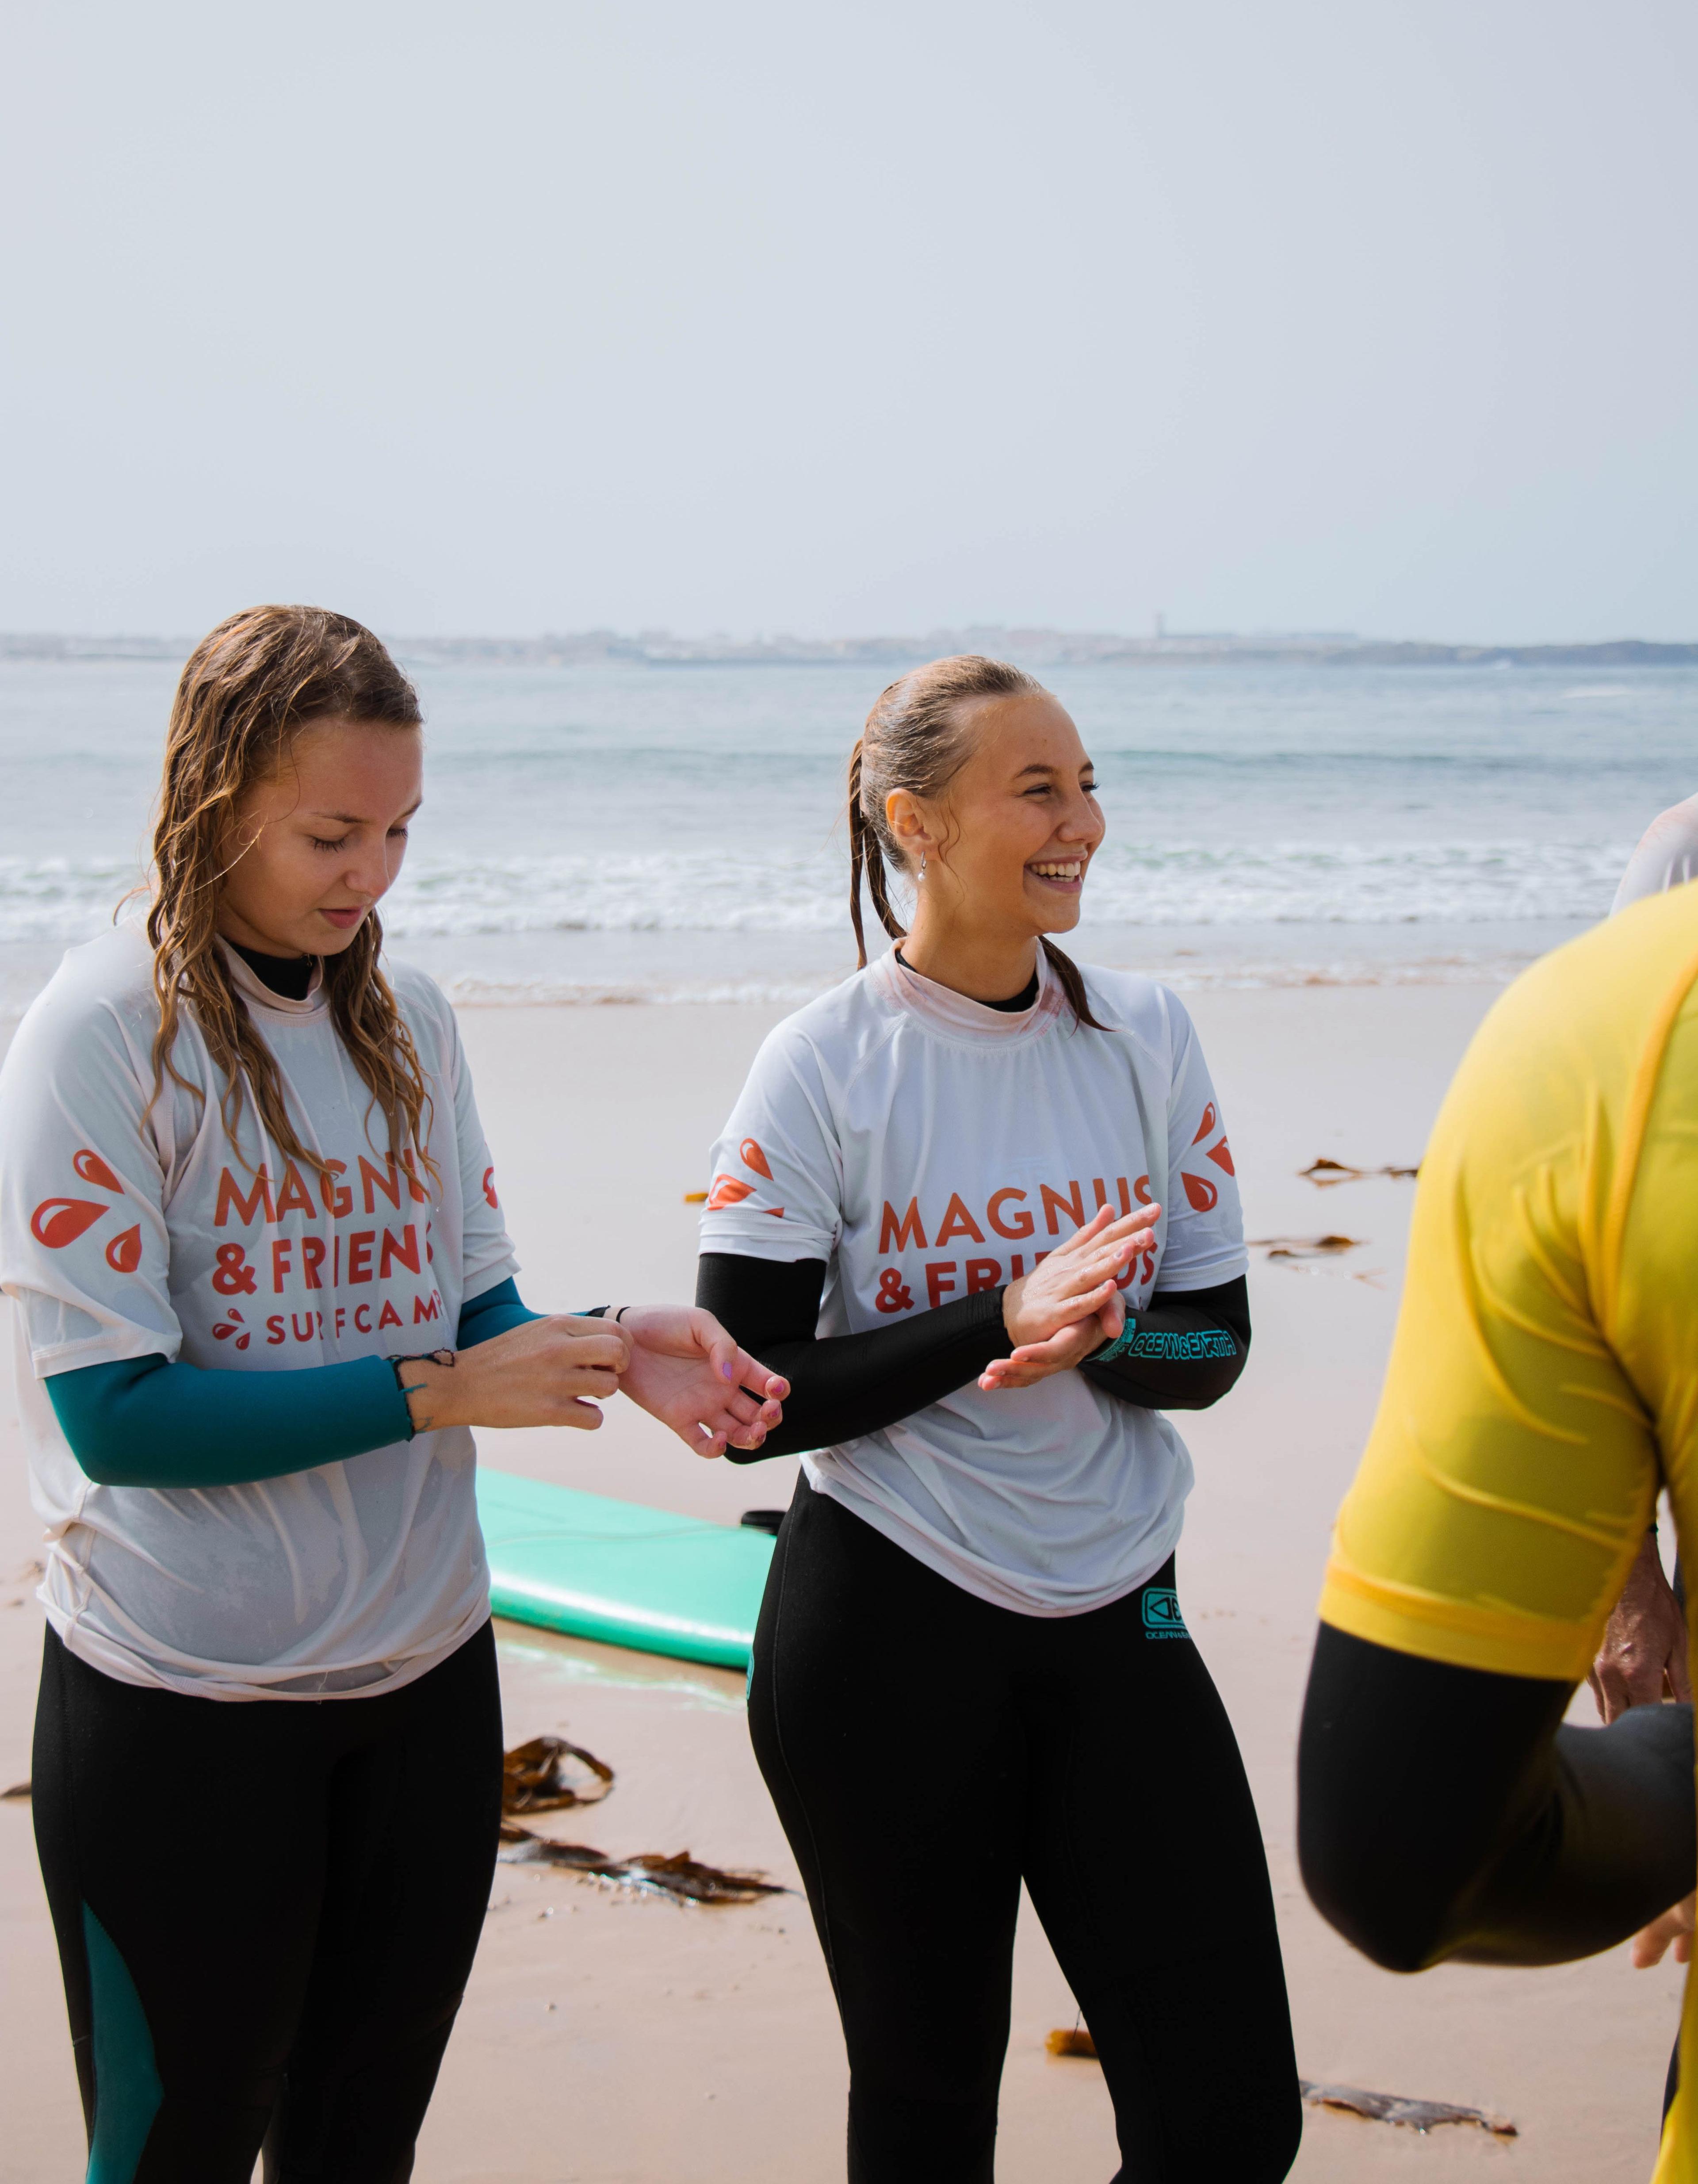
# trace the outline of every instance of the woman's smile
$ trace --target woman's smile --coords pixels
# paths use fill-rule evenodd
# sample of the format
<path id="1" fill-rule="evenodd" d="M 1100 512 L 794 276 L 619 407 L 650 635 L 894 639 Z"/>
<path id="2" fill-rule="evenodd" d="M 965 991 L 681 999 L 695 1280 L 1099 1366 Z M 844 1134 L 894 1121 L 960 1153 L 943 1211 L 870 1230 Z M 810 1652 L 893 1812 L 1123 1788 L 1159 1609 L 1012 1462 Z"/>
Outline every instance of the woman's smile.
<path id="1" fill-rule="evenodd" d="M 1083 852 L 1066 856 L 1030 861 L 1026 867 L 1027 872 L 1045 887 L 1061 894 L 1077 895 L 1082 890 L 1089 860 L 1089 852 Z"/>

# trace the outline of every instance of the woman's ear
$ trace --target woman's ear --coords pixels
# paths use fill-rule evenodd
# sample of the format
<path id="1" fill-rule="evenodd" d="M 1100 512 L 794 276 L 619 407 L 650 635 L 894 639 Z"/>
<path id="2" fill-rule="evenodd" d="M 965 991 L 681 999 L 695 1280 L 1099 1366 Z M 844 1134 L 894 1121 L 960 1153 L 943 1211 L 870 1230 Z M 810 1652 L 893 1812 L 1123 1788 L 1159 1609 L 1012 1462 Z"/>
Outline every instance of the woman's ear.
<path id="1" fill-rule="evenodd" d="M 899 849 L 910 862 L 916 865 L 922 855 L 934 854 L 938 844 L 919 802 L 909 790 L 899 788 L 891 791 L 886 798 L 886 816 L 891 832 Z"/>

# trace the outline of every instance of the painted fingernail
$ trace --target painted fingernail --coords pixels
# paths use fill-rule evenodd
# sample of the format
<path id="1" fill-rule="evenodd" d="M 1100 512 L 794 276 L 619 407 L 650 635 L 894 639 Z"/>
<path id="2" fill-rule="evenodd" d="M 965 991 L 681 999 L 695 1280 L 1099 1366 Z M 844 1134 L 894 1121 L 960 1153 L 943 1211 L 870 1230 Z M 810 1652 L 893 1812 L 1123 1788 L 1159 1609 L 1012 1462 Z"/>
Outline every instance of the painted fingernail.
<path id="1" fill-rule="evenodd" d="M 722 1375 L 729 1380 L 734 1378 L 734 1372 L 732 1365 L 727 1363 L 721 1366 Z"/>

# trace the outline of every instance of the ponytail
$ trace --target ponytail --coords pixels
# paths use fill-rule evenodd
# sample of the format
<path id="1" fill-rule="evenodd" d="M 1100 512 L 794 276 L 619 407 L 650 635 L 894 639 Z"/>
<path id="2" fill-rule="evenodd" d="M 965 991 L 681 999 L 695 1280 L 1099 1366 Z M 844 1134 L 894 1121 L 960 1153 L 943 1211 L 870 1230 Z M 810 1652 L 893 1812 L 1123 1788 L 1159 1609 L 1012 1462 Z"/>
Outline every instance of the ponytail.
<path id="1" fill-rule="evenodd" d="M 850 916 L 857 945 L 858 969 L 867 963 L 861 902 L 863 878 L 884 931 L 899 944 L 907 934 L 888 901 L 888 872 L 904 869 L 901 854 L 889 831 L 884 799 L 897 787 L 927 799 L 939 794 L 971 753 L 971 730 L 960 721 L 958 708 L 973 698 L 1039 694 L 1043 685 L 1011 665 L 977 655 L 963 655 L 932 663 L 899 679 L 882 692 L 852 751 L 848 768 L 848 817 L 850 856 Z M 1082 973 L 1069 956 L 1045 936 L 1041 947 L 1079 1026 L 1106 1031 L 1090 1008 Z"/>
<path id="2" fill-rule="evenodd" d="M 867 962 L 860 900 L 863 874 L 876 911 L 887 933 L 898 944 L 906 937 L 906 930 L 896 917 L 888 900 L 884 850 L 878 831 L 867 820 L 861 803 L 862 742 L 858 738 L 849 760 L 848 815 L 851 863 L 850 915 L 857 944 L 858 968 L 865 968 Z"/>
<path id="3" fill-rule="evenodd" d="M 1061 985 L 1078 1025 L 1105 1031 L 1109 1029 L 1095 1017 L 1089 1006 L 1082 972 L 1072 960 L 1046 936 L 1040 938 L 1041 948 Z"/>

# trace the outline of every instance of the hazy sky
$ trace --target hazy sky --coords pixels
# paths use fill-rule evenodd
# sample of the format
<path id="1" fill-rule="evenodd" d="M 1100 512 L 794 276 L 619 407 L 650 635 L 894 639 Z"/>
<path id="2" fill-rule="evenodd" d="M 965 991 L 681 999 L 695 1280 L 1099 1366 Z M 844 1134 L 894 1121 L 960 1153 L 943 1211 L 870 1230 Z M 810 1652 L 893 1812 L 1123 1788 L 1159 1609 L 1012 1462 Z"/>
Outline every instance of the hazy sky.
<path id="1" fill-rule="evenodd" d="M 193 632 L 256 598 L 315 599 L 404 633 L 620 627 L 838 633 L 1010 621 L 1100 628 L 1333 628 L 1451 638 L 1698 638 L 1698 10 L 1679 0 L 14 0 L 0 42 L 1 628 Z"/>

